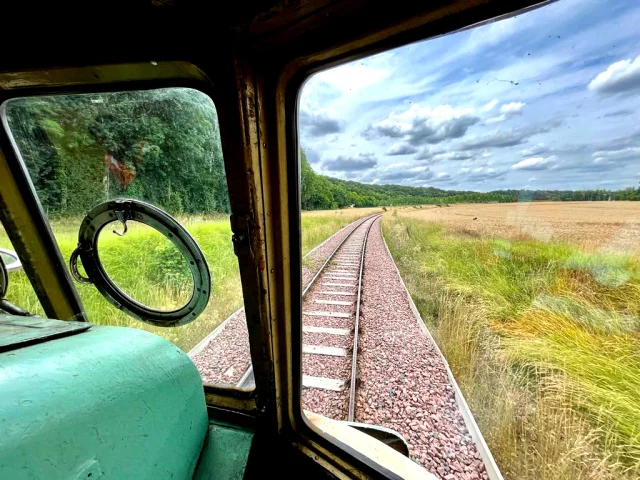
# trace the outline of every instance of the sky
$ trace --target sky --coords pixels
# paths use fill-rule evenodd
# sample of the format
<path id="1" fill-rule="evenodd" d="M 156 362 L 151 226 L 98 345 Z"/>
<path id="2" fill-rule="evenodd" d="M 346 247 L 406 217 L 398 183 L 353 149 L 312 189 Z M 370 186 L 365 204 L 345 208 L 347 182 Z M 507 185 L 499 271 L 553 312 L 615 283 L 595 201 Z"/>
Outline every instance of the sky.
<path id="1" fill-rule="evenodd" d="M 368 183 L 436 187 L 450 190 L 551 189 L 573 190 L 591 188 L 616 189 L 639 185 L 640 172 L 640 2 L 632 0 L 562 0 L 510 18 L 389 51 L 318 73 L 305 83 L 300 100 L 301 144 L 314 171 L 329 176 Z"/>

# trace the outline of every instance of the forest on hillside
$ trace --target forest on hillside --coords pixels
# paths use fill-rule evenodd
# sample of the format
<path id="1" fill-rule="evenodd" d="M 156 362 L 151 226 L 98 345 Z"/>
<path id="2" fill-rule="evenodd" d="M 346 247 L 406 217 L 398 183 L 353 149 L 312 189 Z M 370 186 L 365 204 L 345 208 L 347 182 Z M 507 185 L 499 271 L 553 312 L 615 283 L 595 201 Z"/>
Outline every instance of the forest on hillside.
<path id="1" fill-rule="evenodd" d="M 229 205 L 217 116 L 213 103 L 209 97 L 195 90 L 179 88 L 157 90 L 22 98 L 8 102 L 6 110 L 8 123 L 19 151 L 28 169 L 44 209 L 50 215 L 73 215 L 86 213 L 92 205 L 102 200 L 122 196 L 144 199 L 175 214 L 229 212 Z M 488 192 L 446 190 L 430 187 L 367 184 L 323 176 L 314 172 L 302 149 L 301 156 L 302 207 L 306 210 L 401 205 L 534 201 L 554 200 L 563 201 L 640 200 L 640 191 L 632 188 L 622 190 L 538 191 L 503 190 Z"/>
<path id="2" fill-rule="evenodd" d="M 303 150 L 301 156 L 302 208 L 308 210 L 341 208 L 352 205 L 360 207 L 404 205 L 469 203 L 497 203 L 531 201 L 579 201 L 640 200 L 640 189 L 629 188 L 616 191 L 602 189 L 584 190 L 535 190 L 501 190 L 486 192 L 445 190 L 432 187 L 413 187 L 398 185 L 389 185 L 367 184 L 327 177 L 317 174 L 310 165 Z"/>
<path id="3" fill-rule="evenodd" d="M 210 98 L 197 90 L 178 88 L 156 90 L 22 98 L 8 102 L 6 109 L 8 123 L 17 146 L 28 169 L 45 211 L 54 215 L 85 214 L 91 206 L 100 201 L 120 196 L 142 199 L 174 213 L 229 212 L 229 204 L 216 111 Z"/>

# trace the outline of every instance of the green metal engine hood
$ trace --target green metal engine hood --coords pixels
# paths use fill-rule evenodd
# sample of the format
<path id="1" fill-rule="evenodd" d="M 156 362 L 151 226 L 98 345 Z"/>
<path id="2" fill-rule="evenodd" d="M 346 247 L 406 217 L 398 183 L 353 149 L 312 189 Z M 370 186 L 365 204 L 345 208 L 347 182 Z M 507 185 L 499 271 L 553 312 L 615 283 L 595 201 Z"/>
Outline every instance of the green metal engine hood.
<path id="1" fill-rule="evenodd" d="M 146 332 L 128 328 L 91 326 L 85 323 L 32 319 L 33 325 L 26 326 L 24 317 L 1 317 L 0 334 L 4 328 L 12 339 L 3 341 L 4 349 L 0 354 L 0 477 L 14 480 L 39 479 L 185 479 L 193 477 L 209 425 L 201 379 L 194 365 L 184 353 L 166 340 Z"/>

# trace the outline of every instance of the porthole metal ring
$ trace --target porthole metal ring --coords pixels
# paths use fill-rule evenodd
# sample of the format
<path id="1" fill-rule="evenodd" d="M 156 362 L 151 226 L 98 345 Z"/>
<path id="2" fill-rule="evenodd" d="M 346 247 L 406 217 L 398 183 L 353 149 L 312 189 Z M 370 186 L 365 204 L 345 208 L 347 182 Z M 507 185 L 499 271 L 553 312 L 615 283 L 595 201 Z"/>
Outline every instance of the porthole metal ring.
<path id="1" fill-rule="evenodd" d="M 4 298 L 7 292 L 8 288 L 8 270 L 1 255 L 0 255 L 0 299 Z"/>
<path id="2" fill-rule="evenodd" d="M 117 308 L 140 320 L 157 326 L 168 327 L 185 325 L 196 319 L 206 307 L 210 296 L 211 282 L 209 269 L 204 256 L 198 245 L 188 232 L 172 217 L 162 210 L 148 203 L 131 199 L 117 199 L 102 203 L 92 209 L 83 220 L 80 228 L 77 247 L 70 258 L 70 269 L 77 281 L 84 283 L 93 283 L 103 296 Z M 131 220 L 150 226 L 169 239 L 183 256 L 191 272 L 193 280 L 193 290 L 190 300 L 181 308 L 171 311 L 164 311 L 151 308 L 130 297 L 109 277 L 100 260 L 97 242 L 101 231 L 107 225 L 113 222 L 121 222 L 126 229 L 126 222 Z M 77 260 L 79 256 L 87 276 L 83 278 L 78 271 Z"/>
<path id="3" fill-rule="evenodd" d="M 4 261 L 7 272 L 11 272 L 21 270 L 22 266 L 21 262 L 17 253 L 11 250 L 4 248 L 0 248 L 0 257 L 8 257 L 14 260 L 8 263 Z"/>

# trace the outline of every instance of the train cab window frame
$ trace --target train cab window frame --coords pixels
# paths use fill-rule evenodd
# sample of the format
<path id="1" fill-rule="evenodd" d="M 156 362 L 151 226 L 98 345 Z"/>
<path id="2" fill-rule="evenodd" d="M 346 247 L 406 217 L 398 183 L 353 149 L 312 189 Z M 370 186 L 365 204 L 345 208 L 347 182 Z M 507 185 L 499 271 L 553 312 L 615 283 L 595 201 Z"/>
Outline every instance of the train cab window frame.
<path id="1" fill-rule="evenodd" d="M 157 61 L 87 67 L 0 73 L 0 106 L 11 98 L 57 93 L 82 93 L 174 87 L 194 88 L 210 96 L 217 110 L 231 207 L 230 221 L 235 254 L 240 268 L 256 387 L 253 391 L 204 386 L 209 415 L 264 431 L 253 443 L 283 444 L 316 465 L 328 476 L 362 478 L 402 478 L 335 432 L 330 433 L 312 424 L 302 411 L 302 314 L 300 174 L 298 116 L 300 95 L 306 79 L 323 69 L 416 41 L 436 37 L 532 5 L 532 1 L 499 2 L 462 2 L 454 8 L 447 2 L 431 7 L 408 4 L 395 22 L 386 6 L 370 4 L 370 10 L 355 5 L 342 22 L 341 15 L 329 15 L 324 9 L 341 14 L 342 5 L 329 3 L 315 12 L 316 28 L 307 30 L 299 18 L 292 29 L 271 25 L 246 43 L 232 44 L 221 61 L 208 51 L 194 63 Z M 0 178 L 7 178 L 0 196 L 4 208 L 0 216 L 48 317 L 86 321 L 86 315 L 24 164 L 8 131 L 6 118 L 0 109 L 4 128 L 0 129 Z M 273 458 L 259 458 L 267 465 Z M 28 245 L 24 238 L 37 239 Z M 298 41 L 301 30 L 305 41 Z"/>
<path id="2" fill-rule="evenodd" d="M 418 29 L 393 40 L 382 37 L 372 41 L 365 47 L 354 45 L 352 50 L 342 49 L 323 51 L 321 55 L 300 55 L 291 71 L 286 71 L 287 82 L 280 93 L 284 96 L 285 111 L 277 112 L 282 116 L 278 119 L 284 126 L 282 130 L 286 137 L 288 184 L 290 188 L 288 192 L 289 215 L 288 232 L 301 232 L 301 170 L 300 113 L 302 92 L 307 81 L 317 73 L 416 42 L 428 41 L 441 35 L 454 34 L 459 31 L 500 20 L 543 7 L 551 2 L 544 1 L 534 5 L 510 6 L 509 11 L 491 10 L 467 17 L 463 16 L 446 21 L 434 21 L 435 26 L 429 31 Z M 300 322 L 292 324 L 292 380 L 294 396 L 292 400 L 292 412 L 297 432 L 301 437 L 300 448 L 310 453 L 320 451 L 330 456 L 337 455 L 343 458 L 351 457 L 350 463 L 374 478 L 393 478 L 395 474 L 354 447 L 332 436 L 329 430 L 324 431 L 321 423 L 313 420 L 304 411 L 302 401 L 303 380 L 302 357 L 303 334 L 302 327 L 302 288 L 299 292 L 294 289 L 291 296 L 291 312 L 300 312 L 296 318 Z M 298 256 L 292 256 L 290 267 L 291 285 L 302 285 L 302 263 Z M 483 462 L 491 474 L 489 478 L 502 478 L 493 457 L 489 454 L 487 458 L 483 455 Z M 290 236 L 289 251 L 300 251 L 300 237 Z M 478 440 L 474 435 L 474 441 L 480 441 L 487 450 L 483 437 Z M 469 17 L 476 20 L 469 23 Z"/>
<path id="3" fill-rule="evenodd" d="M 6 108 L 15 100 L 44 97 L 78 95 L 106 95 L 119 92 L 149 91 L 176 88 L 195 90 L 210 98 L 215 109 L 218 122 L 218 130 L 222 139 L 219 102 L 222 103 L 218 91 L 201 70 L 191 64 L 183 62 L 148 62 L 140 64 L 119 64 L 54 70 L 45 72 L 33 71 L 10 75 L 0 74 L 0 84 L 14 79 L 0 95 L 0 146 L 5 162 L 0 157 L 0 171 L 6 168 L 16 182 L 16 191 L 11 200 L 18 204 L 2 212 L 1 220 L 7 231 L 18 255 L 25 260 L 23 266 L 33 286 L 42 309 L 48 318 L 71 319 L 90 322 L 68 268 L 68 259 L 62 257 L 59 246 L 37 193 L 9 122 Z M 203 381 L 207 402 L 250 412 L 255 412 L 255 391 L 252 385 L 244 385 L 240 388 L 231 385 L 213 384 Z M 21 235 L 15 235 L 15 231 L 34 230 L 39 232 L 38 237 L 46 254 L 25 246 Z M 39 273 L 44 273 L 50 280 L 45 283 Z M 31 217 L 35 220 L 30 223 L 26 220 Z M 57 278 L 55 283 L 50 281 L 52 277 Z M 22 81 L 15 81 L 19 76 Z M 231 246 L 231 236 L 228 240 Z"/>

